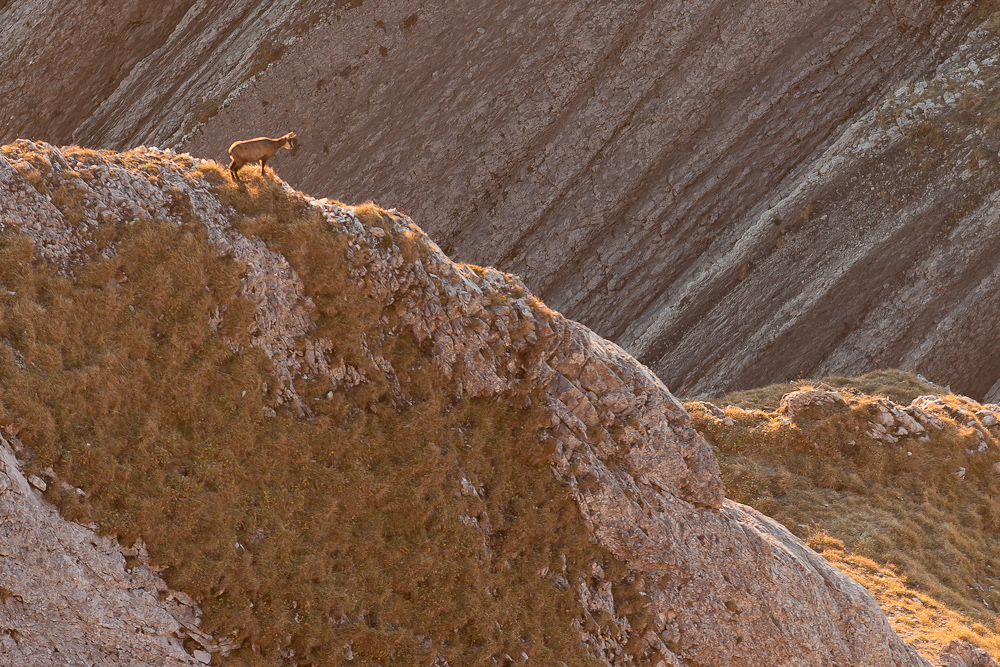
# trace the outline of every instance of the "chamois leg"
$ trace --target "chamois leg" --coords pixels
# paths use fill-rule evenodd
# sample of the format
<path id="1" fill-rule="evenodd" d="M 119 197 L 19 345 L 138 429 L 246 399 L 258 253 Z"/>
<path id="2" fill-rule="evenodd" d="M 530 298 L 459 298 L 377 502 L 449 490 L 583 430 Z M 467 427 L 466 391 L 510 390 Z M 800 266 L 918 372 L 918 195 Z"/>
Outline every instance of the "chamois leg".
<path id="1" fill-rule="evenodd" d="M 262 158 L 260 162 L 261 166 L 261 177 L 265 176 L 264 175 L 264 170 L 266 162 L 268 158 L 264 157 L 266 158 Z"/>
<path id="2" fill-rule="evenodd" d="M 234 158 L 231 162 L 229 168 L 231 172 L 233 179 L 238 183 L 242 184 L 242 181 L 239 176 L 238 173 L 239 170 L 243 165 Z"/>

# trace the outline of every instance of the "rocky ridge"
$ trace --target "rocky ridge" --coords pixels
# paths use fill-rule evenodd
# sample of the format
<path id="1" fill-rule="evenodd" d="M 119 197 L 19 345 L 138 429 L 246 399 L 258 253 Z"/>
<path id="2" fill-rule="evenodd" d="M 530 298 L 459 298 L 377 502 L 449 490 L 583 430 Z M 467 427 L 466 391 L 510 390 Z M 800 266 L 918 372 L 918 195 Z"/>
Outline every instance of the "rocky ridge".
<path id="1" fill-rule="evenodd" d="M 519 382 L 543 389 L 553 423 L 543 434 L 554 474 L 569 486 L 593 538 L 626 564 L 654 621 L 642 636 L 634 637 L 628 619 L 618 613 L 612 588 L 597 568 L 591 581 L 567 582 L 576 588 L 584 619 L 603 612 L 615 619 L 619 632 L 594 631 L 600 624 L 581 623 L 579 630 L 592 655 L 611 665 L 646 664 L 790 665 L 807 664 L 922 665 L 929 664 L 895 635 L 871 596 L 775 522 L 749 508 L 726 500 L 714 454 L 685 411 L 657 377 L 616 345 L 543 306 L 516 277 L 494 270 L 455 264 L 404 215 L 390 210 L 391 227 L 366 226 L 351 209 L 329 200 L 308 198 L 283 185 L 286 194 L 321 214 L 331 230 L 347 238 L 345 257 L 350 275 L 379 305 L 403 305 L 404 325 L 433 346 L 433 358 L 466 396 L 498 396 Z M 244 236 L 229 223 L 230 214 L 196 170 L 203 162 L 156 148 L 104 154 L 21 142 L 4 148 L 0 163 L 0 224 L 5 231 L 28 233 L 41 253 L 73 272 L 74 252 L 104 220 L 126 223 L 147 217 L 180 222 L 183 201 L 208 230 L 214 248 L 245 263 L 244 296 L 256 305 L 252 344 L 270 356 L 283 386 L 280 401 L 304 410 L 289 379 L 303 373 L 326 374 L 334 386 L 350 373 L 320 345 L 306 346 L 303 333 L 312 325 L 305 315 L 312 307 L 287 263 L 259 238 Z M 65 201 L 32 185 L 40 169 L 57 170 L 93 216 L 75 220 Z M 379 358 L 376 365 L 390 377 L 393 361 Z M 416 249 L 417 256 L 408 260 L 406 248 Z M 474 490 L 482 481 L 467 480 Z"/>
<path id="2" fill-rule="evenodd" d="M 893 371 L 852 378 L 827 378 L 827 382 L 805 381 L 769 387 L 712 400 L 686 402 L 697 428 L 715 445 L 729 496 L 767 513 L 826 556 L 873 592 L 896 630 L 931 660 L 942 659 L 949 641 L 973 623 L 982 621 L 980 638 L 967 637 L 996 656 L 998 644 L 991 630 L 999 599 L 992 536 L 996 529 L 987 521 L 964 520 L 952 523 L 955 515 L 969 509 L 968 516 L 990 517 L 1000 474 L 1000 405 L 980 403 L 931 384 L 916 376 Z"/>
<path id="3" fill-rule="evenodd" d="M 874 441 L 896 446 L 904 438 L 914 438 L 922 442 L 930 441 L 929 431 L 944 429 L 944 421 L 934 413 L 941 414 L 956 422 L 974 430 L 979 443 L 975 450 L 966 450 L 970 455 L 986 451 L 991 441 L 996 445 L 997 439 L 991 430 L 1000 427 L 1000 404 L 985 404 L 982 410 L 973 411 L 961 405 L 948 403 L 938 395 L 917 396 L 909 405 L 902 406 L 885 397 L 877 397 L 871 400 L 878 412 L 878 417 L 868 422 L 869 428 L 864 431 L 865 435 Z M 843 392 L 821 384 L 819 388 L 790 392 L 781 398 L 780 410 L 786 423 L 816 407 L 857 405 L 859 401 L 850 391 Z M 733 418 L 713 403 L 700 401 L 700 406 L 728 426 L 733 426 Z M 744 409 L 734 406 L 729 408 L 739 415 Z"/>

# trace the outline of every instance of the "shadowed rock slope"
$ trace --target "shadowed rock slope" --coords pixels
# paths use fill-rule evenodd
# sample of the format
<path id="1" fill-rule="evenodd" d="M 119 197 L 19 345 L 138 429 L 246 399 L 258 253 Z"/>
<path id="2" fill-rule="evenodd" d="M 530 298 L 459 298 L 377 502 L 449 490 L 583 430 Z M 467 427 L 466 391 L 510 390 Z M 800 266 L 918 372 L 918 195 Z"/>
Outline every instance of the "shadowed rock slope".
<path id="1" fill-rule="evenodd" d="M 900 368 L 920 373 L 959 392 L 994 403 L 1000 396 L 1000 355 L 995 351 L 999 309 L 997 288 L 997 206 L 1000 183 L 998 92 L 997 31 L 985 25 L 933 73 L 903 85 L 788 181 L 792 190 L 769 208 L 740 224 L 740 237 L 679 291 L 663 297 L 664 317 L 640 317 L 627 326 L 631 349 L 689 393 L 710 392 L 721 387 L 747 388 L 771 381 L 836 374 L 856 374 L 876 368 Z M 686 320 L 684 313 L 694 308 L 699 318 Z M 664 348 L 658 341 L 674 340 L 674 349 Z"/>
<path id="2" fill-rule="evenodd" d="M 0 152 L 0 263 L 4 320 L 0 324 L 0 425 L 16 440 L 30 469 L 58 481 L 46 493 L 68 518 L 92 522 L 127 545 L 140 537 L 148 545 L 150 566 L 202 605 L 204 631 L 227 638 L 230 664 L 308 664 L 346 660 L 366 664 L 502 664 L 529 659 L 551 664 L 668 665 L 928 665 L 894 633 L 872 596 L 773 520 L 725 498 L 716 458 L 688 414 L 654 375 L 615 345 L 545 307 L 515 276 L 450 261 L 404 214 L 304 197 L 268 173 L 239 189 L 218 164 L 154 149 L 111 154 L 18 141 Z M 17 604 L 39 604 L 29 590 Z"/>
<path id="3" fill-rule="evenodd" d="M 345 3 L 333 1 L 307 7 L 296 0 L 228 0 L 210 3 L 196 0 L 172 0 L 155 5 L 137 1 L 112 3 L 66 2 L 51 0 L 18 0 L 0 3 L 0 60 L 6 64 L 0 75 L 0 98 L 6 102 L 0 121 L 0 143 L 25 136 L 63 143 L 76 142 L 122 148 L 144 142 L 170 145 L 217 110 L 227 96 L 274 61 L 308 24 L 336 11 Z"/>

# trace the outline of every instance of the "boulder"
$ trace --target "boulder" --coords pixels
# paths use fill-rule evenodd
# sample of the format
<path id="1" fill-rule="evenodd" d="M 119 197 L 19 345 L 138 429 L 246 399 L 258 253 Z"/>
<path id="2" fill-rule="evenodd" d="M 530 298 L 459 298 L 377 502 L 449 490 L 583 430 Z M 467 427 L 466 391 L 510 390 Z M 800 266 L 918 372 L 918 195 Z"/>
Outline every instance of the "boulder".
<path id="1" fill-rule="evenodd" d="M 952 640 L 942 655 L 941 667 L 998 667 L 997 662 L 992 659 L 988 653 L 964 640 Z"/>
<path id="2" fill-rule="evenodd" d="M 839 393 L 818 389 L 790 392 L 781 398 L 779 408 L 786 410 L 788 417 L 793 418 L 808 410 L 818 407 L 829 407 L 846 406 L 847 402 Z"/>

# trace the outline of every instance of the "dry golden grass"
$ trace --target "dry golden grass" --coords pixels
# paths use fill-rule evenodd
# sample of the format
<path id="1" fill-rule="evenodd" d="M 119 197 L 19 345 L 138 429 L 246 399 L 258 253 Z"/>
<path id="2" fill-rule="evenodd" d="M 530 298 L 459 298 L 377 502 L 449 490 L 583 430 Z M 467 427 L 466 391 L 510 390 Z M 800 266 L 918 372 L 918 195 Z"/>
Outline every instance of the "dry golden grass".
<path id="1" fill-rule="evenodd" d="M 961 636 L 999 656 L 1000 556 L 994 542 L 1000 527 L 1000 477 L 992 467 L 1000 458 L 1000 428 L 986 428 L 977 416 L 972 427 L 938 412 L 946 427 L 940 431 L 931 429 L 929 442 L 904 437 L 896 446 L 870 439 L 865 433 L 879 415 L 874 395 L 888 396 L 903 404 L 932 388 L 910 375 L 891 370 L 855 378 L 825 378 L 827 385 L 850 388 L 848 405 L 813 409 L 791 420 L 777 408 L 782 394 L 821 384 L 807 381 L 733 394 L 717 402 L 733 422 L 731 427 L 694 402 L 686 404 L 698 428 L 716 445 L 728 496 L 768 514 L 805 539 L 838 541 L 829 557 L 869 588 L 889 615 L 894 627 L 931 657 L 952 637 Z M 945 395 L 946 405 L 980 411 L 983 407 L 961 396 Z M 988 435 L 989 451 L 970 455 L 979 442 L 973 426 Z M 924 601 L 919 607 L 905 606 L 905 613 L 892 611 L 901 599 L 915 596 Z M 895 589 L 870 585 L 886 578 L 891 570 Z M 964 482 L 955 476 L 959 468 L 966 468 Z"/>
<path id="2" fill-rule="evenodd" d="M 974 622 L 937 601 L 933 597 L 911 587 L 892 565 L 881 565 L 870 559 L 855 553 L 848 552 L 843 543 L 822 532 L 813 532 L 806 539 L 807 544 L 871 592 L 887 615 L 895 631 L 906 641 L 914 645 L 920 653 L 934 664 L 938 664 L 942 653 L 953 639 L 962 639 L 979 646 L 995 656 L 1000 654 L 1000 636 L 980 623 Z"/>
<path id="3" fill-rule="evenodd" d="M 527 391 L 498 400 L 459 400 L 422 345 L 400 327 L 395 311 L 383 311 L 345 277 L 344 240 L 299 198 L 287 196 L 272 178 L 252 176 L 241 190 L 217 164 L 199 168 L 241 217 L 239 227 L 285 254 L 316 304 L 314 336 L 333 339 L 336 355 L 362 370 L 373 382 L 327 395 L 329 383 L 305 378 L 295 385 L 315 416 L 307 421 L 280 407 L 276 418 L 262 418 L 264 407 L 275 406 L 273 366 L 263 353 L 247 346 L 254 308 L 239 296 L 242 267 L 210 249 L 204 228 L 187 212 L 183 226 L 159 221 L 99 228 L 89 260 L 66 276 L 34 254 L 29 238 L 7 231 L 0 238 L 0 423 L 29 453 L 32 472 L 51 466 L 60 478 L 87 491 L 86 499 L 52 484 L 47 495 L 70 519 L 93 523 L 128 544 L 141 535 L 171 587 L 186 591 L 202 604 L 208 632 L 237 635 L 245 644 L 224 665 L 339 664 L 349 643 L 359 665 L 429 665 L 438 654 L 454 665 L 491 664 L 490 658 L 525 653 L 537 664 L 592 665 L 571 622 L 581 617 L 573 586 L 599 561 L 614 580 L 614 591 L 638 629 L 646 625 L 640 597 L 622 577 L 624 568 L 591 542 L 574 501 L 540 461 L 537 428 L 551 419 Z M 362 339 L 395 367 L 405 400 L 362 351 Z M 460 495 L 462 473 L 485 486 L 483 497 Z M 548 570 L 574 583 L 566 590 L 539 573 Z M 207 324 L 217 308 L 225 315 L 218 335 Z M 476 517 L 485 532 L 463 525 L 461 516 Z M 242 343 L 244 352 L 234 352 L 225 340 Z M 383 216 L 373 205 L 358 215 Z"/>
<path id="4" fill-rule="evenodd" d="M 64 155 L 71 157 L 88 164 L 94 164 L 100 162 L 104 151 L 100 151 L 75 145 L 66 146 L 61 149 Z"/>
<path id="5" fill-rule="evenodd" d="M 384 211 L 376 205 L 374 201 L 370 200 L 359 205 L 351 207 L 352 211 L 361 221 L 367 227 L 379 226 L 385 228 L 384 215 Z M 386 231 L 392 231 L 390 226 Z"/>

